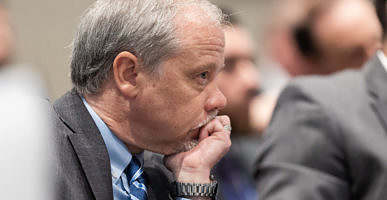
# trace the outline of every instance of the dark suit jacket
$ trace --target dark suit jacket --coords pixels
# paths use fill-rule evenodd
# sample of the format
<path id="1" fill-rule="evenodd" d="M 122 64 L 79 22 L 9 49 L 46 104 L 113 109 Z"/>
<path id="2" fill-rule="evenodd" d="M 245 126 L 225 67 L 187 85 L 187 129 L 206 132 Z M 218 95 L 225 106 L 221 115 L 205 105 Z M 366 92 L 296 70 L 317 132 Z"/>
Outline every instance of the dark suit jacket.
<path id="1" fill-rule="evenodd" d="M 266 136 L 258 157 L 255 175 L 261 200 L 378 200 L 387 199 L 387 73 L 376 56 L 365 67 L 362 71 L 348 71 L 328 77 L 316 77 L 302 78 L 290 83 L 280 96 L 272 121 L 266 132 Z"/>
<path id="2" fill-rule="evenodd" d="M 56 132 L 55 137 L 55 142 L 57 146 L 57 178 L 56 199 L 65 200 L 88 200 L 92 199 L 101 200 L 113 200 L 112 183 L 111 171 L 109 157 L 107 150 L 102 137 L 99 131 L 84 105 L 78 94 L 73 90 L 65 95 L 54 103 L 52 112 L 51 112 Z M 159 199 L 164 200 L 169 199 L 169 184 L 172 180 L 172 174 L 162 165 L 162 156 L 145 151 L 144 160 L 144 173 L 148 183 L 148 199 L 151 200 Z"/>

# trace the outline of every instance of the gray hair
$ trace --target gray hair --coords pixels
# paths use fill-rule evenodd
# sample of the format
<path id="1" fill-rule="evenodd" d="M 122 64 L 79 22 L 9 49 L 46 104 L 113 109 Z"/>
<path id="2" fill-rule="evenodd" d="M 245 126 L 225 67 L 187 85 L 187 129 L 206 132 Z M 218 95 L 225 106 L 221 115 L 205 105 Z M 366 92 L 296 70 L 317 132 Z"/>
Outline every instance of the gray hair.
<path id="1" fill-rule="evenodd" d="M 128 51 L 137 56 L 141 64 L 147 72 L 154 72 L 159 64 L 179 50 L 180 46 L 180 42 L 175 33 L 177 28 L 174 23 L 175 16 L 181 8 L 194 5 L 203 10 L 214 23 L 222 25 L 224 18 L 222 13 L 216 6 L 205 0 L 98 0 L 87 10 L 83 16 L 74 40 L 71 59 L 71 78 L 74 86 L 80 94 L 95 94 L 99 92 L 101 87 L 104 83 L 112 75 L 112 67 L 115 57 L 121 52 Z"/>

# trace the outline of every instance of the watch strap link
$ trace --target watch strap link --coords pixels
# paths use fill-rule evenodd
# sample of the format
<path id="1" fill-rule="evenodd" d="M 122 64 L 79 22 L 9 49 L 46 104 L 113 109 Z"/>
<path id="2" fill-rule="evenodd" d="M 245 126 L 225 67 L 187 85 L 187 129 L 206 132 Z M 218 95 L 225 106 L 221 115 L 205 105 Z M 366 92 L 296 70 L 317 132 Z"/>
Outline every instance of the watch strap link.
<path id="1" fill-rule="evenodd" d="M 217 192 L 217 185 L 218 185 L 216 181 L 207 184 L 189 183 L 174 182 L 175 190 L 174 188 L 173 196 L 178 197 L 209 197 L 213 198 L 216 196 Z"/>

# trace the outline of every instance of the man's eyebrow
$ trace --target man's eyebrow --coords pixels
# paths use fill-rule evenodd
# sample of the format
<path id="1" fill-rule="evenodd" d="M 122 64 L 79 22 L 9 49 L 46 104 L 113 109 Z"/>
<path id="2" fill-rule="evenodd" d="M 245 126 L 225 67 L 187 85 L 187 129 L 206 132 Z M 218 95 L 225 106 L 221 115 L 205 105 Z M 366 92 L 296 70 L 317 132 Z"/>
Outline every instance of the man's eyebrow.
<path id="1" fill-rule="evenodd" d="M 216 73 L 218 73 L 224 69 L 225 65 L 223 62 L 221 65 L 218 65 L 214 63 L 207 63 L 209 64 L 204 64 L 199 66 L 199 67 L 194 70 L 196 71 L 200 71 L 207 70 L 212 71 Z"/>
<path id="2" fill-rule="evenodd" d="M 200 66 L 198 69 L 199 70 L 208 70 L 206 69 L 211 70 L 215 70 L 217 68 L 215 63 L 210 63 L 201 65 Z"/>
<path id="3" fill-rule="evenodd" d="M 216 72 L 223 70 L 224 66 L 225 68 L 225 63 L 222 63 L 222 64 L 218 66 L 218 65 L 214 63 L 210 63 L 208 64 L 203 66 L 203 68 L 209 69 L 214 71 L 218 71 Z"/>

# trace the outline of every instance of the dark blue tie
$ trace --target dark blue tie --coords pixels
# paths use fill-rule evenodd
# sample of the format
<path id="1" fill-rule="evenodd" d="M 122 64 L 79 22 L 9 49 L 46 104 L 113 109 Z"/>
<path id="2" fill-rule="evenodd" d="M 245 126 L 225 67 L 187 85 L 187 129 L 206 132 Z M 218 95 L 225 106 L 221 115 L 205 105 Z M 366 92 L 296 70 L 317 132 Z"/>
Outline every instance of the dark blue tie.
<path id="1" fill-rule="evenodd" d="M 131 200 L 147 200 L 147 196 L 146 181 L 143 174 L 143 169 L 139 160 L 134 156 L 133 156 L 131 161 L 127 168 L 126 168 L 125 172 L 127 175 L 128 180 L 129 184 Z"/>

